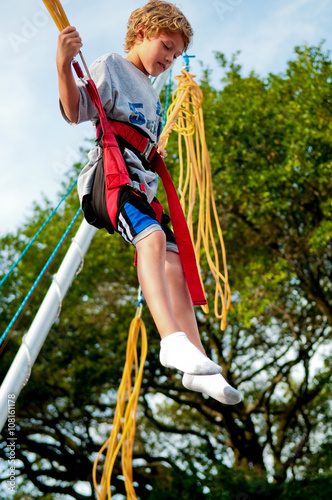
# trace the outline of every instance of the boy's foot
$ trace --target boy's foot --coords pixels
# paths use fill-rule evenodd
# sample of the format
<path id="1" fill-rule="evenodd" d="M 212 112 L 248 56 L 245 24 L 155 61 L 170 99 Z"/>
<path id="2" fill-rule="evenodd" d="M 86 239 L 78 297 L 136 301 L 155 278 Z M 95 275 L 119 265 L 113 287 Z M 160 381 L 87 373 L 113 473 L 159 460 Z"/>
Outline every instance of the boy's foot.
<path id="1" fill-rule="evenodd" d="M 182 382 L 185 387 L 190 390 L 204 393 L 224 404 L 231 405 L 239 403 L 242 399 L 241 393 L 229 385 L 228 383 L 221 374 L 195 376 L 185 373 L 182 379 Z"/>
<path id="2" fill-rule="evenodd" d="M 196 347 L 191 343 L 184 332 L 177 332 L 168 336 L 161 340 L 160 359 L 161 364 L 165 367 L 177 369 L 191 375 L 208 375 L 220 373 L 223 369 L 208 358 Z"/>

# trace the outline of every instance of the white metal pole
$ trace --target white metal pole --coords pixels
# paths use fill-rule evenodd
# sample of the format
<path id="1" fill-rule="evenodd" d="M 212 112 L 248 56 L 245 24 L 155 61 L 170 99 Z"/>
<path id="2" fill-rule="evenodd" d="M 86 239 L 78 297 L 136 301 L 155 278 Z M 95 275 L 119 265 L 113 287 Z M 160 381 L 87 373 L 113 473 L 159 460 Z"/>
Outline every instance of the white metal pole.
<path id="1" fill-rule="evenodd" d="M 1 386 L 0 391 L 0 430 L 2 429 L 7 419 L 8 409 L 8 394 L 15 395 L 15 400 L 29 378 L 32 367 L 40 351 L 52 325 L 57 318 L 62 301 L 74 279 L 93 238 L 97 229 L 90 225 L 84 220 L 83 220 L 53 281 L 27 333 L 24 337 L 22 344 Z"/>

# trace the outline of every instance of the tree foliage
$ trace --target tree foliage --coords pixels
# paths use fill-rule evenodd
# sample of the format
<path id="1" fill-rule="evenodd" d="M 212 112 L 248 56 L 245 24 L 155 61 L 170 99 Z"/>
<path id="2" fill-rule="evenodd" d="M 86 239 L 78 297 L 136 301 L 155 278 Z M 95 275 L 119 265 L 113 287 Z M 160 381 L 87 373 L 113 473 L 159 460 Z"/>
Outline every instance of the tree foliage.
<path id="1" fill-rule="evenodd" d="M 148 311 L 143 313 L 149 336 L 149 349 L 141 394 L 134 458 L 135 487 L 139 498 L 150 500 L 168 498 L 230 498 L 243 499 L 285 498 L 321 498 L 331 497 L 331 460 L 329 408 L 331 364 L 328 351 L 332 320 L 331 293 L 331 253 L 332 71 L 330 55 L 320 47 L 296 47 L 296 57 L 288 63 L 285 73 L 261 78 L 253 73 L 244 78 L 235 58 L 228 63 L 220 52 L 215 55 L 223 75 L 220 89 L 212 88 L 210 71 L 205 71 L 201 84 L 204 94 L 205 125 L 212 166 L 215 194 L 227 249 L 233 303 L 225 332 L 220 331 L 218 321 L 197 311 L 198 322 L 207 352 L 222 364 L 225 377 L 244 394 L 244 402 L 234 407 L 224 406 L 212 399 L 184 389 L 179 374 L 161 367 L 158 360 L 159 340 Z M 60 318 L 53 327 L 32 372 L 31 379 L 17 401 L 17 418 L 19 471 L 45 499 L 62 493 L 76 499 L 94 498 L 89 487 L 93 458 L 110 431 L 118 387 L 123 368 L 128 328 L 136 306 L 137 280 L 133 265 L 133 251 L 118 236 L 99 231 L 91 244 L 82 272 L 78 275 L 63 304 Z M 72 193 L 50 227 L 1 289 L 0 321 L 3 331 L 31 283 L 77 209 L 77 197 Z M 17 233 L 7 235 L 1 242 L 0 269 L 4 274 L 52 208 L 45 199 L 45 206 L 35 206 L 33 215 Z M 4 376 L 51 280 L 48 275 L 18 326 L 1 360 L 0 372 Z M 176 141 L 173 137 L 169 145 L 169 167 L 176 177 Z M 113 479 L 114 491 L 124 493 L 119 461 Z M 65 247 L 54 262 L 52 273 L 57 268 L 65 252 Z M 66 184 L 75 177 L 82 165 L 75 165 Z M 203 277 L 209 293 L 210 276 L 205 272 Z"/>

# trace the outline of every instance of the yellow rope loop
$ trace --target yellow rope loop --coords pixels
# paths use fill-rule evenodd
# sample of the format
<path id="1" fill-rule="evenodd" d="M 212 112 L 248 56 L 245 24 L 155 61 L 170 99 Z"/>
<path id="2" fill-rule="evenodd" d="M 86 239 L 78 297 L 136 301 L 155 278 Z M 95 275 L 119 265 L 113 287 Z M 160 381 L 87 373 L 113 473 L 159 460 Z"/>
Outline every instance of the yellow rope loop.
<path id="1" fill-rule="evenodd" d="M 228 279 L 226 252 L 217 209 L 214 197 L 210 161 L 205 136 L 203 111 L 202 110 L 203 95 L 202 91 L 195 81 L 193 75 L 182 69 L 182 74 L 176 77 L 179 83 L 177 88 L 172 97 L 172 102 L 167 114 L 167 121 L 159 142 L 165 147 L 172 129 L 178 133 L 179 158 L 180 168 L 178 191 L 182 207 L 186 216 L 189 229 L 194 245 L 198 265 L 200 265 L 201 253 L 203 248 L 212 275 L 216 283 L 214 297 L 214 312 L 217 319 L 221 320 L 221 329 L 225 329 L 226 325 L 227 313 L 231 304 L 231 294 Z M 221 263 L 219 257 L 221 253 Z"/>
<path id="2" fill-rule="evenodd" d="M 173 129 L 174 131 L 179 133 L 184 136 L 190 136 L 194 134 L 195 130 L 193 122 L 194 117 L 189 109 L 188 109 L 183 108 L 179 110 L 178 119 L 177 123 L 175 124 Z"/>
<path id="3" fill-rule="evenodd" d="M 135 318 L 131 322 L 128 339 L 125 366 L 121 382 L 119 388 L 117 402 L 111 435 L 101 448 L 94 463 L 93 470 L 93 481 L 96 494 L 98 500 L 102 500 L 111 499 L 111 478 L 116 458 L 121 448 L 121 460 L 123 473 L 128 500 L 137 500 L 133 484 L 132 460 L 134 439 L 136 427 L 136 413 L 147 352 L 147 336 L 145 326 L 141 318 L 142 304 L 137 309 Z M 100 487 L 98 487 L 96 476 L 98 463 L 106 448 L 107 450 Z M 141 333 L 141 349 L 140 362 L 138 361 L 137 344 L 140 331 Z M 132 376 L 134 376 L 134 383 L 132 386 Z"/>
<path id="4" fill-rule="evenodd" d="M 61 31 L 66 27 L 70 25 L 70 24 L 63 8 L 59 0 L 43 0 L 43 2 L 48 10 L 55 23 L 59 30 L 60 31 Z"/>
<path id="5" fill-rule="evenodd" d="M 194 130 L 192 118 L 192 114 L 187 104 L 188 100 L 192 100 L 192 105 L 194 109 L 199 109 L 200 106 L 203 99 L 203 95 L 201 90 L 194 81 L 193 76 L 183 69 L 182 74 L 174 78 L 179 80 L 178 86 L 172 96 L 172 102 L 167 111 L 167 117 L 166 124 L 162 132 L 159 144 L 161 146 L 166 147 L 168 138 L 172 130 L 175 130 L 184 135 L 190 135 L 194 134 Z M 179 118 L 187 122 L 187 126 L 179 126 L 178 122 Z"/>

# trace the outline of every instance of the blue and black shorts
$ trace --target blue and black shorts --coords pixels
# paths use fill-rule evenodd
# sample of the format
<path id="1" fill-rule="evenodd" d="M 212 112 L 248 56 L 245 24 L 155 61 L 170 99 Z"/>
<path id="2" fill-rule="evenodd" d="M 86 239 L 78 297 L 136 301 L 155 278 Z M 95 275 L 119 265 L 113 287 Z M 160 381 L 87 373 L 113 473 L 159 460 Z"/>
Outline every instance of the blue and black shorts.
<path id="1" fill-rule="evenodd" d="M 178 253 L 178 250 L 175 239 L 174 234 L 169 226 L 170 220 L 169 216 L 163 213 L 159 222 L 153 208 L 148 202 L 144 193 L 134 192 L 130 186 L 123 186 L 119 191 L 117 201 L 116 227 L 113 226 L 109 216 L 106 204 L 104 170 L 102 160 L 99 160 L 96 170 L 91 194 L 84 196 L 82 204 L 84 215 L 88 223 L 98 228 L 104 228 L 110 233 L 118 232 L 126 241 L 133 245 L 153 232 L 161 230 L 165 232 L 167 249 L 168 250 Z"/>
<path id="2" fill-rule="evenodd" d="M 143 193 L 134 193 L 128 185 L 120 189 L 118 200 L 118 210 L 116 219 L 117 225 L 116 231 L 128 242 L 134 245 L 139 241 L 155 231 L 162 230 L 166 234 L 167 249 L 173 251 L 178 252 L 177 247 L 173 231 L 169 228 L 170 217 L 163 213 L 159 224 L 156 214 Z"/>

